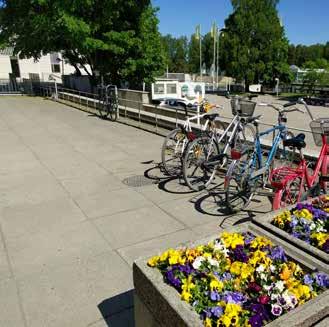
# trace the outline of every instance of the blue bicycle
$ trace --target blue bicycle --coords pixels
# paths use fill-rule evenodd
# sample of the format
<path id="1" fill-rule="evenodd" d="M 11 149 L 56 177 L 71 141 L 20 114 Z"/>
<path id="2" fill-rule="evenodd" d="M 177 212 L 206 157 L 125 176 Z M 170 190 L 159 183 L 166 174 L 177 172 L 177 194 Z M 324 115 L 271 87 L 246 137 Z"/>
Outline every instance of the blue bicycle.
<path id="1" fill-rule="evenodd" d="M 224 184 L 225 198 L 227 209 L 231 212 L 237 212 L 246 208 L 249 204 L 257 190 L 265 187 L 268 181 L 269 173 L 272 168 L 276 159 L 282 160 L 286 162 L 291 160 L 294 151 L 289 151 L 284 146 L 283 140 L 293 138 L 293 134 L 286 128 L 287 119 L 286 114 L 291 112 L 298 111 L 304 113 L 303 111 L 295 107 L 291 109 L 286 109 L 294 104 L 285 104 L 282 109 L 276 106 L 278 105 L 261 103 L 257 105 L 271 107 L 278 112 L 278 123 L 273 127 L 263 132 L 259 132 L 259 119 L 261 116 L 249 118 L 248 123 L 253 123 L 255 127 L 256 131 L 255 141 L 252 145 L 244 143 L 243 148 L 231 150 L 232 161 L 226 174 Z M 272 146 L 266 157 L 261 143 L 261 138 L 273 133 Z"/>

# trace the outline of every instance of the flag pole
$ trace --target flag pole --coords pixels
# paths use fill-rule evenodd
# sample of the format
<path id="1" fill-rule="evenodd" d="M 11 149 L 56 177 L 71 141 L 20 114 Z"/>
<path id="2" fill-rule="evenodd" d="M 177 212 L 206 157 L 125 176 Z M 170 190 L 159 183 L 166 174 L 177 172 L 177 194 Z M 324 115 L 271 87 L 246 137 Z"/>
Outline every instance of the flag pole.
<path id="1" fill-rule="evenodd" d="M 214 89 L 215 81 L 216 64 L 216 42 L 217 32 L 217 28 L 216 23 L 213 23 L 212 30 L 212 32 L 214 40 L 213 58 L 213 87 Z"/>
<path id="2" fill-rule="evenodd" d="M 201 25 L 199 25 L 199 43 L 200 59 L 200 73 L 201 83 L 203 80 L 202 65 L 202 47 L 201 32 Z"/>

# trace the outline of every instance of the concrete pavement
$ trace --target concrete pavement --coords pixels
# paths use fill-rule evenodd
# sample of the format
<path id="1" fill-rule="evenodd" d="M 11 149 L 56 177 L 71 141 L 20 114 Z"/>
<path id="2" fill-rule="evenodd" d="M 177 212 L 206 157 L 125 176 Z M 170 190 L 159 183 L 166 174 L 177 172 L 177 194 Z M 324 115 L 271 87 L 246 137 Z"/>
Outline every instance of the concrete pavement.
<path id="1" fill-rule="evenodd" d="M 10 327 L 134 326 L 131 263 L 138 257 L 154 254 L 159 248 L 172 247 L 182 242 L 206 236 L 233 224 L 249 219 L 250 214 L 266 212 L 271 207 L 266 199 L 256 198 L 249 210 L 233 217 L 227 217 L 219 209 L 221 198 L 220 190 L 198 194 L 192 193 L 175 179 L 169 179 L 162 175 L 157 165 L 163 138 L 129 126 L 102 120 L 97 117 L 48 100 L 38 98 L 17 96 L 0 98 L 0 309 L 0 326 Z M 140 187 L 129 186 L 125 181 L 141 179 L 144 174 L 149 177 L 147 185 Z"/>

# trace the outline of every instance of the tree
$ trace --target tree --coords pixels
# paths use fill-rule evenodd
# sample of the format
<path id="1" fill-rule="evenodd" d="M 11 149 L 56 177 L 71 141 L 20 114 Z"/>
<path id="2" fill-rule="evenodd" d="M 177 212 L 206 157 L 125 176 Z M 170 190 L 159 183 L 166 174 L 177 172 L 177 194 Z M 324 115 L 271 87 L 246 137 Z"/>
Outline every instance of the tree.
<path id="1" fill-rule="evenodd" d="M 288 49 L 288 41 L 285 36 L 284 28 L 281 26 L 276 7 L 279 0 L 232 0 L 233 12 L 225 21 L 225 30 L 220 42 L 221 66 L 225 68 L 228 74 L 241 81 L 244 80 L 247 85 L 253 83 L 264 82 L 268 84 L 274 84 L 276 76 L 283 80 L 289 78 L 289 67 L 287 63 Z"/>
<path id="2" fill-rule="evenodd" d="M 151 81 L 163 68 L 164 59 L 160 42 L 160 36 L 157 26 L 156 10 L 152 7 L 150 0 L 30 0 L 5 0 L 0 3 L 0 43 L 4 42 L 14 47 L 15 53 L 22 57 L 32 57 L 38 59 L 41 55 L 46 53 L 62 51 L 66 59 L 78 69 L 83 69 L 90 77 L 91 81 L 95 82 L 95 71 L 100 71 L 103 76 L 113 83 L 118 84 L 124 80 L 128 80 L 137 85 L 143 81 Z"/>
<path id="3" fill-rule="evenodd" d="M 199 39 L 196 39 L 194 35 L 192 35 L 189 43 L 188 52 L 188 69 L 190 73 L 196 73 L 200 74 L 200 43 Z"/>
<path id="4" fill-rule="evenodd" d="M 180 73 L 188 71 L 188 42 L 186 37 L 175 38 L 170 35 L 165 35 L 167 36 L 162 37 L 162 43 L 165 50 L 166 62 L 168 66 L 168 71 L 176 73 Z"/>

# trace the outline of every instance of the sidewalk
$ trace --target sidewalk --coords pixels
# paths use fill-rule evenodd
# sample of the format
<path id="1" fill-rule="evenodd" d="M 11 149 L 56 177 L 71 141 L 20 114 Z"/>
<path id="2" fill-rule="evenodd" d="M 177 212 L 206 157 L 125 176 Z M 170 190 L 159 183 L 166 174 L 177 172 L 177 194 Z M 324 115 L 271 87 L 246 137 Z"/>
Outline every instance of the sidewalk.
<path id="1" fill-rule="evenodd" d="M 129 326 L 133 326 L 133 289 L 131 265 L 136 258 L 153 254 L 160 248 L 172 247 L 184 241 L 201 238 L 233 224 L 249 219 L 250 215 L 268 211 L 271 207 L 266 199 L 256 199 L 250 207 L 250 211 L 231 217 L 224 216 L 219 209 L 220 197 L 219 192 L 196 194 L 190 192 L 176 180 L 165 178 L 157 167 L 163 138 L 119 123 L 113 123 L 63 105 L 39 98 L 17 97 L 0 97 L 0 146 L 1 150 L 0 175 L 0 326 L 15 327 Z M 148 185 L 136 187 L 138 183 Z"/>

